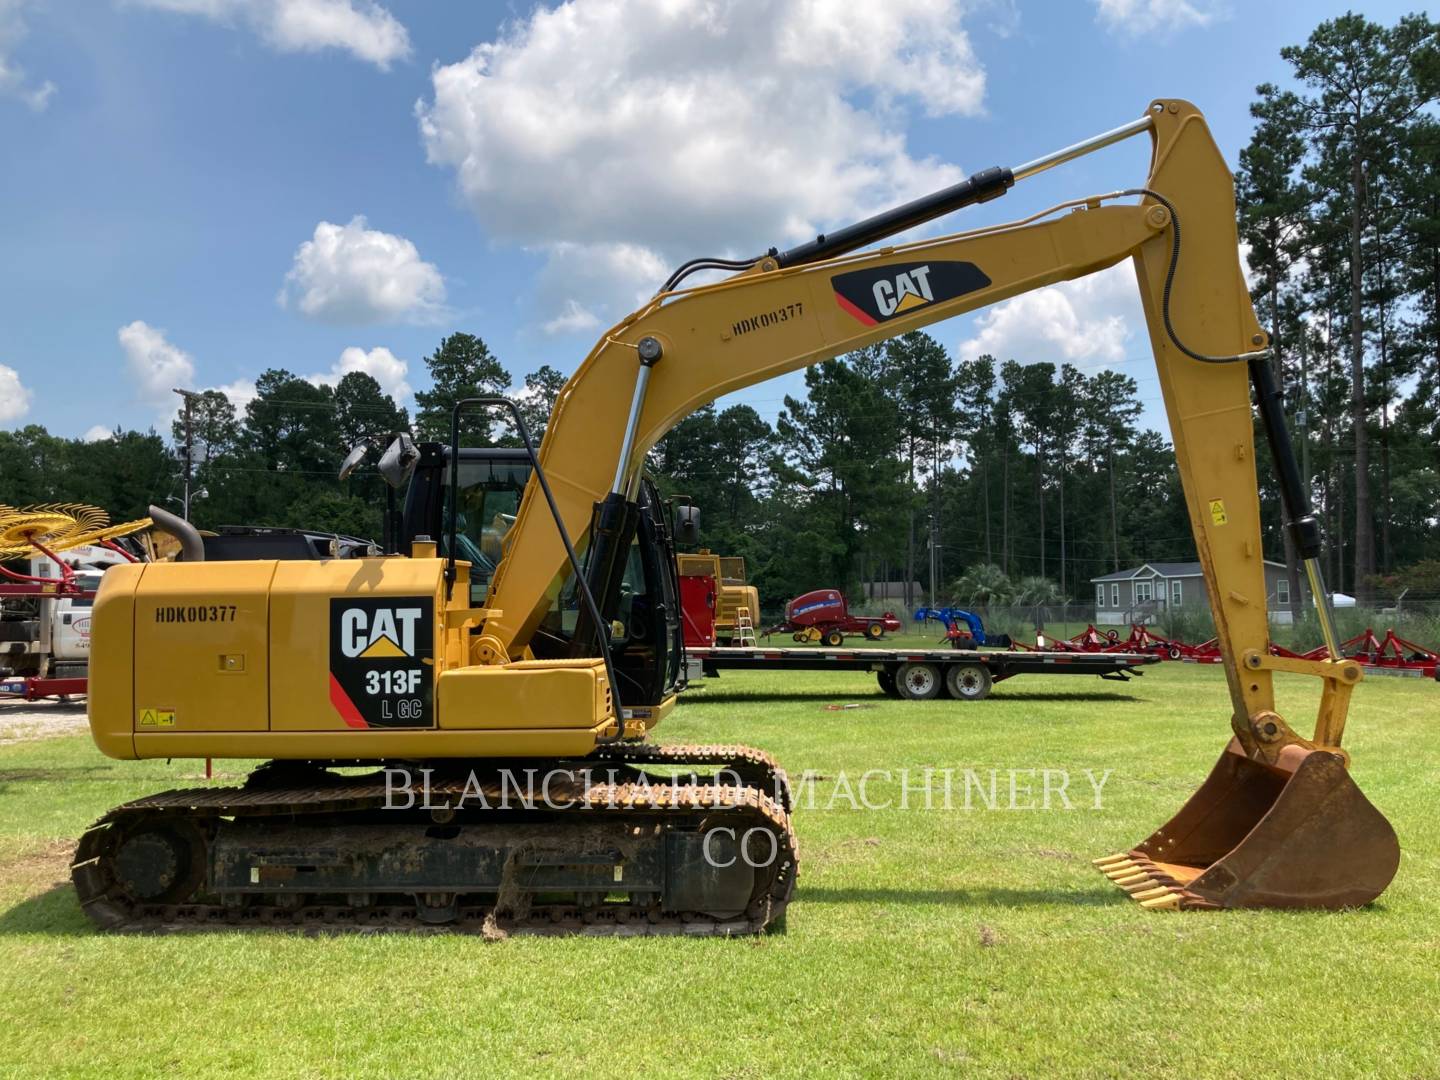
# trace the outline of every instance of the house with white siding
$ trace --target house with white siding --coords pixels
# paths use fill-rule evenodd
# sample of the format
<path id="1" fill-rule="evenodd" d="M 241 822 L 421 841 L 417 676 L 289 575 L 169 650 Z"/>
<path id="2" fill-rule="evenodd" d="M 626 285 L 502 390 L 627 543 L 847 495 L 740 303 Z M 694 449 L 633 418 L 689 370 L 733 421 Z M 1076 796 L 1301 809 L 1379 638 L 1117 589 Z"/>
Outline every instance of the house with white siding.
<path id="1" fill-rule="evenodd" d="M 1208 610 L 1209 602 L 1200 562 L 1151 562 L 1129 569 L 1091 579 L 1095 592 L 1096 624 L 1125 625 L 1150 622 L 1169 609 L 1193 605 Z M 1285 564 L 1264 560 L 1268 608 L 1277 622 L 1289 622 L 1290 585 Z"/>

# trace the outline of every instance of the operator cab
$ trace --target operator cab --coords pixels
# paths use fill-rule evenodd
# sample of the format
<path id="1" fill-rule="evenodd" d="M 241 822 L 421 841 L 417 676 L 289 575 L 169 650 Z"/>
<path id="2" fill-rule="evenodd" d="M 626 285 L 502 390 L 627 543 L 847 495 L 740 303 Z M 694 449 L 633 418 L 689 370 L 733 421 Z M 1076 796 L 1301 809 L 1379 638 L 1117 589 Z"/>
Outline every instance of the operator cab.
<path id="1" fill-rule="evenodd" d="M 626 706 L 655 706 L 682 687 L 683 653 L 674 542 L 662 498 L 648 477 L 640 486 L 638 523 L 624 562 L 623 574 L 611 610 L 601 610 L 610 627 L 609 641 L 621 702 Z M 483 607 L 533 469 L 525 449 L 496 447 L 459 449 L 455 556 L 471 563 L 471 605 Z M 436 539 L 442 557 L 449 556 L 450 448 L 441 443 L 423 443 L 405 495 L 399 549 L 404 552 L 418 535 Z M 567 566 L 559 592 L 529 645 L 537 659 L 571 658 L 587 648 L 576 640 L 582 606 L 575 577 Z M 588 535 L 574 538 L 581 565 L 587 564 Z"/>

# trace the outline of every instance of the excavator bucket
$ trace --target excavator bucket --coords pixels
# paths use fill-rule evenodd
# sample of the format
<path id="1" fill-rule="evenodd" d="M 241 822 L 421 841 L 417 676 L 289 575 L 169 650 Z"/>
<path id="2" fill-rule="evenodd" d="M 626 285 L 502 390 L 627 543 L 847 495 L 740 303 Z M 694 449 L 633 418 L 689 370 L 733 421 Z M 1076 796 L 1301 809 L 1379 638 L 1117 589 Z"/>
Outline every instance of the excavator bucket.
<path id="1" fill-rule="evenodd" d="M 1173 818 L 1133 850 L 1095 861 L 1098 868 L 1146 909 L 1273 908 L 1348 908 L 1369 903 L 1387 887 L 1399 865 L 1399 845 L 1393 828 L 1352 781 L 1340 754 L 1287 746 L 1274 766 L 1250 759 L 1233 739 L 1203 784 Z"/>

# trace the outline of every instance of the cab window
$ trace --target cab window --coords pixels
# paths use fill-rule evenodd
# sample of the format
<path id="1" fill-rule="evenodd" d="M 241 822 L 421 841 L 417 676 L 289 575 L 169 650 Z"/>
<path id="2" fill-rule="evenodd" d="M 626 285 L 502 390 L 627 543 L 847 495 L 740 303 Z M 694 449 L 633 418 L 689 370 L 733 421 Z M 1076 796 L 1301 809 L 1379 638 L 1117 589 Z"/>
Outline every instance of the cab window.
<path id="1" fill-rule="evenodd" d="M 456 557 L 471 563 L 471 602 L 477 606 L 483 603 L 491 579 L 501 559 L 503 540 L 514 522 L 530 471 L 529 461 L 466 461 L 462 459 L 459 468 L 460 495 L 458 505 Z M 450 506 L 449 469 L 444 472 L 445 498 L 442 516 L 443 531 L 440 541 L 441 553 L 447 556 Z"/>

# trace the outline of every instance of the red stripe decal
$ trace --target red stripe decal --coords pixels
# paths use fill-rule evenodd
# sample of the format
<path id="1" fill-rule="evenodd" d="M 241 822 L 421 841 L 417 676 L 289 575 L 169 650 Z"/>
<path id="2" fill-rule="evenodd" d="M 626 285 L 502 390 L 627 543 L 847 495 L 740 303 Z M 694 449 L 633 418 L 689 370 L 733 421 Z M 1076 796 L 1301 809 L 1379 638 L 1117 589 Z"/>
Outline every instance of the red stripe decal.
<path id="1" fill-rule="evenodd" d="M 351 700 L 332 673 L 330 677 L 329 697 L 332 705 L 348 727 L 358 729 L 365 729 L 369 726 Z"/>
<path id="2" fill-rule="evenodd" d="M 835 296 L 840 307 L 859 321 L 864 325 L 869 326 L 877 325 L 877 321 L 836 291 Z"/>

